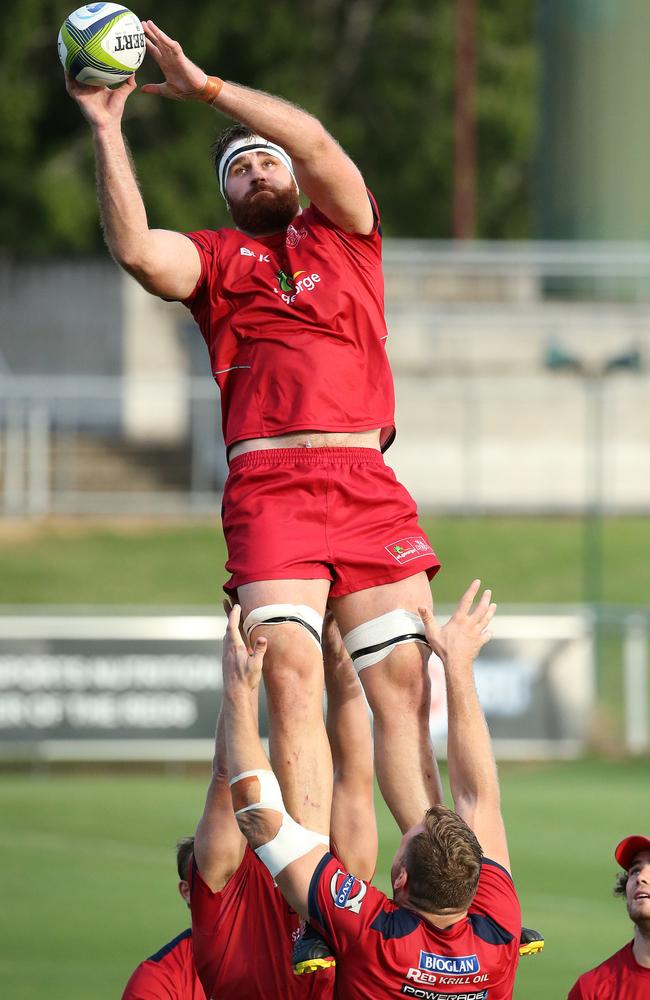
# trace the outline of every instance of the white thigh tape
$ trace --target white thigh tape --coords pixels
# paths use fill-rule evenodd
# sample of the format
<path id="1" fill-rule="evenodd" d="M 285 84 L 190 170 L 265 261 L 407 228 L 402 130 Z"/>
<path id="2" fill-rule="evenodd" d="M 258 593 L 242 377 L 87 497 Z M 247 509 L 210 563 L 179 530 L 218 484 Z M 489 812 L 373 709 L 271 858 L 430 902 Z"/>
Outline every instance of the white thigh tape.
<path id="1" fill-rule="evenodd" d="M 260 786 L 260 793 L 259 802 L 236 811 L 235 816 L 255 808 L 268 808 L 284 813 L 285 809 L 280 787 L 274 772 L 269 769 L 258 769 L 243 772 L 232 778 L 229 783 L 231 787 L 242 780 L 250 778 L 256 778 Z"/>
<path id="2" fill-rule="evenodd" d="M 248 639 L 252 629 L 259 625 L 275 625 L 289 622 L 301 625 L 308 633 L 316 643 L 320 653 L 323 622 L 323 618 L 312 608 L 306 605 L 279 604 L 259 607 L 250 612 L 244 621 L 243 628 Z"/>
<path id="3" fill-rule="evenodd" d="M 255 852 L 274 878 L 288 865 L 306 854 L 314 847 L 320 845 L 329 846 L 329 837 L 304 828 L 290 817 L 285 809 L 279 784 L 273 772 L 269 770 L 251 770 L 239 774 L 230 780 L 231 786 L 246 778 L 256 778 L 260 786 L 260 800 L 234 812 L 237 817 L 250 811 L 265 809 L 270 809 L 281 813 L 282 818 L 280 828 L 273 839 L 257 848 Z"/>
<path id="4" fill-rule="evenodd" d="M 356 627 L 344 636 L 344 644 L 353 662 L 357 672 L 384 659 L 398 645 L 413 641 L 426 644 L 424 626 L 418 614 L 402 609 L 397 609 Z"/>

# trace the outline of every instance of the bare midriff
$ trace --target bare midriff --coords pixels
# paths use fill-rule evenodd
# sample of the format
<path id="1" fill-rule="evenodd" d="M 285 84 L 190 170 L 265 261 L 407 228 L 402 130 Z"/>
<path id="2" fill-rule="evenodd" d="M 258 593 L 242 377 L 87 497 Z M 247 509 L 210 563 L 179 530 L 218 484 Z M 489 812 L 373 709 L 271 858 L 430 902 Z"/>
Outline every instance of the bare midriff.
<path id="1" fill-rule="evenodd" d="M 358 432 L 338 432 L 304 431 L 278 436 L 243 440 L 232 445 L 228 454 L 229 459 L 250 451 L 293 448 L 370 448 L 380 451 L 380 432 L 378 428 L 377 430 Z"/>

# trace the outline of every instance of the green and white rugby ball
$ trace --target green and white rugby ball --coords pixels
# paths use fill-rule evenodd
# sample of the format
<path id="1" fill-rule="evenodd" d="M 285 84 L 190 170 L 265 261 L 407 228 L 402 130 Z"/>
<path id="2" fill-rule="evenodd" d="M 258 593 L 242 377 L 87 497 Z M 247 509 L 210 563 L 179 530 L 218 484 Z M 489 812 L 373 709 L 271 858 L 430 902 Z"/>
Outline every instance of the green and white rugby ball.
<path id="1" fill-rule="evenodd" d="M 58 38 L 59 57 L 64 67 L 80 84 L 96 86 L 109 86 L 121 83 L 137 70 L 143 61 L 146 50 L 145 37 L 142 25 L 137 16 L 120 4 L 99 2 L 80 7 L 68 16 L 61 27 Z"/>

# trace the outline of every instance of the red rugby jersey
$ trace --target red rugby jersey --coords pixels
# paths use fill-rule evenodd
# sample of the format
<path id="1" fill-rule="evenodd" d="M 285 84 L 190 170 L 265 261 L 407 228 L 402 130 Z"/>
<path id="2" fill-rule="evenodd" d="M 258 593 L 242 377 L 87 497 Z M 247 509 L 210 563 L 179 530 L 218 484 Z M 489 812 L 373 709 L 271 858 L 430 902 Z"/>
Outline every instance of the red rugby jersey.
<path id="1" fill-rule="evenodd" d="M 254 238 L 232 229 L 189 233 L 201 257 L 201 277 L 185 305 L 189 307 L 208 346 L 213 375 L 221 391 L 222 423 L 226 446 L 248 438 L 267 437 L 305 430 L 356 432 L 381 428 L 382 450 L 388 447 L 394 436 L 394 389 L 385 347 L 384 290 L 378 220 L 368 236 L 347 233 L 329 221 L 313 204 L 295 218 L 284 233 Z"/>
<path id="2" fill-rule="evenodd" d="M 122 995 L 122 1000 L 205 1000 L 205 995 L 194 965 L 192 945 L 192 932 L 188 929 L 174 939 L 137 967 L 131 976 Z"/>
<path id="3" fill-rule="evenodd" d="M 650 996 L 650 968 L 645 968 L 637 963 L 632 950 L 632 942 L 630 942 L 612 956 L 595 968 L 581 975 L 569 993 L 569 1000 L 624 1000 L 648 1000 Z"/>
<path id="4" fill-rule="evenodd" d="M 294 975 L 291 964 L 292 946 L 303 928 L 300 918 L 287 904 L 266 869 L 247 846 L 240 866 L 221 892 L 212 892 L 201 877 L 194 862 L 192 867 L 191 903 L 194 958 L 197 970 L 208 998 L 234 998 L 244 1000 L 332 1000 L 334 987 L 334 969 L 326 969 L 313 974 Z"/>
<path id="5" fill-rule="evenodd" d="M 518 961 L 521 926 L 520 908 L 511 878 L 501 866 L 484 858 L 477 892 L 466 918 L 443 931 L 413 911 L 398 906 L 377 889 L 347 873 L 331 854 L 326 854 L 314 873 L 309 892 L 310 923 L 320 930 L 333 949 L 337 965 L 337 997 L 341 1000 L 376 1000 L 401 996 L 442 1000 L 511 1000 Z"/>

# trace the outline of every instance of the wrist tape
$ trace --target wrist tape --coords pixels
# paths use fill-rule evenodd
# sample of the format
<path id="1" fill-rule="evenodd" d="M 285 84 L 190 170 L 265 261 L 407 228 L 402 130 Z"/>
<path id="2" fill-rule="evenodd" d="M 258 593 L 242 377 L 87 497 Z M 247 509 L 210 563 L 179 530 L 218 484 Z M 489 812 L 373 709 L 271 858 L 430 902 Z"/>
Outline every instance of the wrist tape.
<path id="1" fill-rule="evenodd" d="M 208 76 L 205 84 L 196 94 L 196 99 L 212 105 L 214 104 L 220 93 L 224 83 L 223 79 L 213 76 Z"/>

